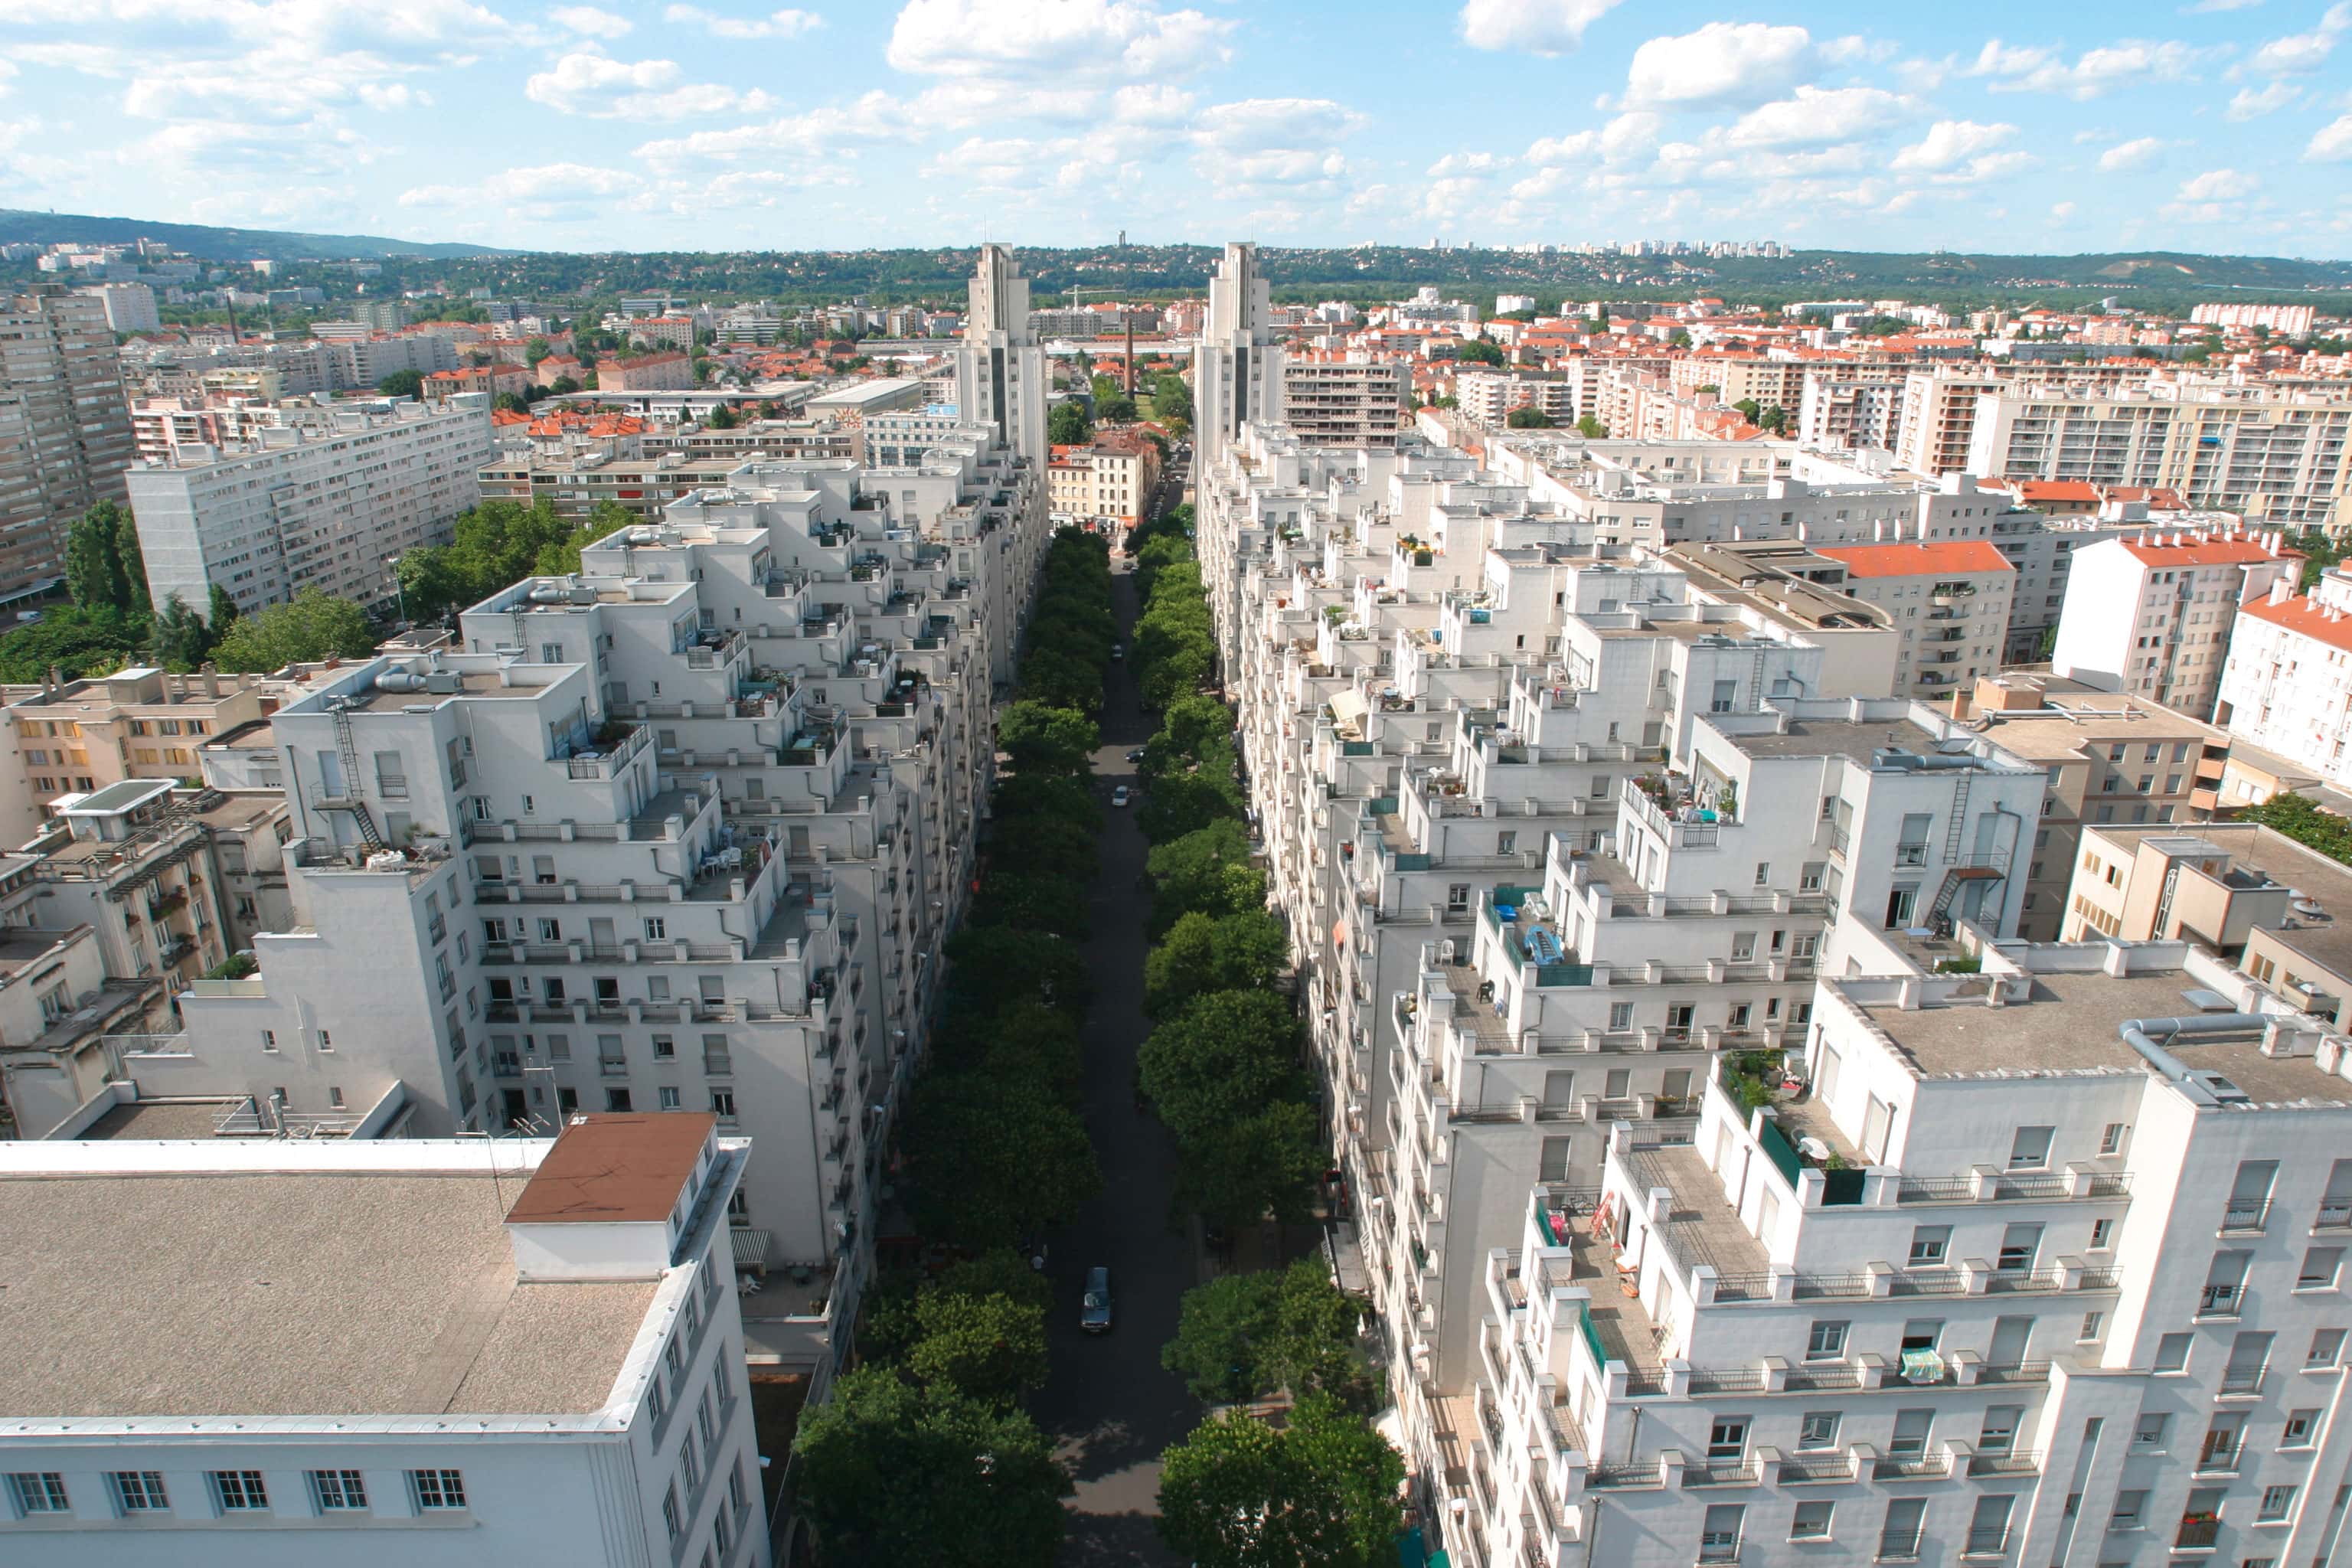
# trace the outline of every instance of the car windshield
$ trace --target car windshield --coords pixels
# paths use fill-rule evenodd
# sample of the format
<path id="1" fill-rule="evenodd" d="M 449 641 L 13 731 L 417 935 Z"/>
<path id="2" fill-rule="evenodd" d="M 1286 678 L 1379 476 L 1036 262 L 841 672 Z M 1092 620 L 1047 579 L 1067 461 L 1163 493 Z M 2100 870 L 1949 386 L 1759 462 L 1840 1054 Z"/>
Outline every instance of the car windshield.
<path id="1" fill-rule="evenodd" d="M 1100 1308 L 1108 1305 L 1108 1293 L 1100 1291 L 1088 1291 L 1085 1297 L 1085 1305 L 1089 1308 Z"/>

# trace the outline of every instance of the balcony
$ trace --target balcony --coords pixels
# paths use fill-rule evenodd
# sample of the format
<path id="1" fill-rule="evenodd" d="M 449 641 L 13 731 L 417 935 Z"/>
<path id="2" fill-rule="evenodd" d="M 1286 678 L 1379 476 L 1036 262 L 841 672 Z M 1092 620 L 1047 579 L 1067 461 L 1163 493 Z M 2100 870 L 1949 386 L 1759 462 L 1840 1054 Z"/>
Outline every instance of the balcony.
<path id="1" fill-rule="evenodd" d="M 1979 1451 L 1969 1456 L 1966 1473 L 1971 1477 L 2015 1476 L 2038 1474 L 2041 1470 L 2042 1456 L 2037 1451 L 1987 1452 Z"/>
<path id="2" fill-rule="evenodd" d="M 2210 1549 L 2217 1544 L 2220 1524 L 2218 1517 L 2210 1515 L 2183 1515 L 2175 1542 L 2176 1550 Z"/>

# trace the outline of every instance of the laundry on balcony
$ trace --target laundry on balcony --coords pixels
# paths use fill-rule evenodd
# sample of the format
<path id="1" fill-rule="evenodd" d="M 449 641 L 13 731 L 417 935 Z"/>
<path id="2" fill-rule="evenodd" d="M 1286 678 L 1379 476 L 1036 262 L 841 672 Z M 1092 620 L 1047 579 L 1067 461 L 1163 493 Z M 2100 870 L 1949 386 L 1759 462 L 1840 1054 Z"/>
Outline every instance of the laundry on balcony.
<path id="1" fill-rule="evenodd" d="M 1946 1363 L 1938 1352 L 1932 1349 L 1911 1349 L 1901 1352 L 1901 1376 L 1905 1382 L 1916 1384 L 1933 1384 L 1942 1382 L 1946 1373 Z"/>

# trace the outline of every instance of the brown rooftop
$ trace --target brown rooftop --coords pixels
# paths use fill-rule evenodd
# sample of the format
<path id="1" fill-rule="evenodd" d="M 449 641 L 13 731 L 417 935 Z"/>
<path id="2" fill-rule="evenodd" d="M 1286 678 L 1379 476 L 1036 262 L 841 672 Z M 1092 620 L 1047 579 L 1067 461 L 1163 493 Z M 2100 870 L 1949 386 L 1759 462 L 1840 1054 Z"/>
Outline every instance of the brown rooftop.
<path id="1" fill-rule="evenodd" d="M 510 1224 L 637 1223 L 667 1220 L 693 1173 L 717 1123 L 709 1113 L 583 1113 L 572 1118 L 506 1217 Z"/>

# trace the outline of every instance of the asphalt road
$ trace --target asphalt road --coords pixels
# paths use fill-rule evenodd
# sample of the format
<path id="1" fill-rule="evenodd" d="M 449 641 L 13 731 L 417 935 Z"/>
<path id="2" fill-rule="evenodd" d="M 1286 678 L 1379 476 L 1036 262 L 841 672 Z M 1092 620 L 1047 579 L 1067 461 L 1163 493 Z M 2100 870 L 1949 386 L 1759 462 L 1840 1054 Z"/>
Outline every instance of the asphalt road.
<path id="1" fill-rule="evenodd" d="M 1108 805 L 1111 787 L 1136 780 L 1123 755 L 1152 732 L 1127 663 L 1111 666 L 1095 766 L 1097 791 L 1106 805 L 1100 870 L 1090 894 L 1087 956 L 1097 991 L 1086 1027 L 1085 1115 L 1102 1169 L 1104 1192 L 1071 1226 L 1052 1237 L 1048 1269 L 1055 1297 L 1048 1322 L 1051 1379 L 1030 1402 L 1033 1414 L 1072 1467 L 1076 1484 L 1069 1534 L 1061 1561 L 1071 1568 L 1179 1563 L 1160 1542 L 1152 1522 L 1161 1452 L 1191 1431 L 1201 1410 L 1158 1359 L 1177 1324 L 1179 1299 L 1197 1280 L 1197 1255 L 1188 1231 L 1171 1226 L 1174 1142 L 1157 1119 L 1134 1108 L 1135 1055 L 1149 1027 L 1141 1006 L 1145 900 L 1140 889 L 1147 847 L 1131 811 Z M 1097 1265 L 1112 1269 L 1117 1320 L 1110 1332 L 1090 1337 L 1076 1327 L 1085 1273 Z M 1125 638 L 1138 611 L 1131 573 L 1114 570 L 1113 605 Z"/>

